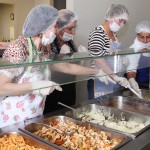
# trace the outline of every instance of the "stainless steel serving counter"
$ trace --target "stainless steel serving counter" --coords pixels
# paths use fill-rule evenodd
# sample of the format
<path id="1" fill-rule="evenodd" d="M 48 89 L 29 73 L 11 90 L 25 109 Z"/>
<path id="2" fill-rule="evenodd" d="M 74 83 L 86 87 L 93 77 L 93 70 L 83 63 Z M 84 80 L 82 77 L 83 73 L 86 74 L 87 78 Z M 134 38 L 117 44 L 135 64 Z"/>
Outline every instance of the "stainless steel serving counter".
<path id="1" fill-rule="evenodd" d="M 133 139 L 126 144 L 119 148 L 117 149 L 120 150 L 150 150 L 150 128 L 148 128 L 148 129 L 139 135 L 134 139 Z M 13 125 L 0 129 L 0 134 L 2 133 L 18 131 L 18 128 L 24 128 L 25 126 L 26 125 L 33 122 L 37 122 L 39 121 L 55 115 L 64 115 L 66 111 L 68 111 L 67 107 L 66 109 L 65 107 L 64 109 L 47 114 L 43 116 L 28 120 L 24 122 L 18 123 L 20 124 Z M 122 96 L 122 91 L 121 91 L 119 92 L 118 92 L 102 97 L 103 99 L 113 96 Z M 92 101 L 88 101 L 80 105 L 81 106 L 83 106 L 87 104 L 97 103 L 98 105 L 99 101 L 97 100 L 90 100 Z M 74 106 L 74 108 L 79 107 L 79 104 L 78 106 Z"/>
<path id="2" fill-rule="evenodd" d="M 138 136 L 134 139 L 133 139 L 125 145 L 124 145 L 117 150 L 150 150 L 150 128 L 148 129 L 144 132 Z M 124 91 L 119 91 L 121 92 L 115 92 L 117 93 L 110 94 L 104 97 L 105 98 L 107 99 L 108 97 L 115 96 L 122 96 Z"/>

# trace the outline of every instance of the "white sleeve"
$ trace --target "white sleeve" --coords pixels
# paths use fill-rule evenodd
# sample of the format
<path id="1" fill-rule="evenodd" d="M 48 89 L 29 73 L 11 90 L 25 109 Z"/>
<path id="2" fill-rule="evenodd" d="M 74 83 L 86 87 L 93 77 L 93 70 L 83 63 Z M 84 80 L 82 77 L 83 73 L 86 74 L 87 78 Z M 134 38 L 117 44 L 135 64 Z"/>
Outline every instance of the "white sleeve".
<path id="1" fill-rule="evenodd" d="M 130 48 L 134 48 L 134 43 L 129 47 Z"/>
<path id="2" fill-rule="evenodd" d="M 128 55 L 127 57 L 129 60 L 129 65 L 127 67 L 127 72 L 131 72 L 129 71 L 133 70 L 131 71 L 136 72 L 138 67 L 139 60 L 141 56 L 141 54 L 134 54 L 132 55 Z"/>

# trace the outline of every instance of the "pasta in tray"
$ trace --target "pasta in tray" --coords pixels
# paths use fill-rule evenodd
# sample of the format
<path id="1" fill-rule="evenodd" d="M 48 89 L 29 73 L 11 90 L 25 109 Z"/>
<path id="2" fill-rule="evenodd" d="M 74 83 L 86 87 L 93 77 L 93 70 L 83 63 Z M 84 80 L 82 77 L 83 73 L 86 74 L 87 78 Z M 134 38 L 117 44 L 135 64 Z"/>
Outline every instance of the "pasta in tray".
<path id="1" fill-rule="evenodd" d="M 9 134 L 11 135 L 5 135 L 1 138 L 0 139 L 0 150 L 45 150 L 42 148 L 36 148 L 35 146 L 31 146 L 26 143 L 24 139 L 21 135 L 13 134 Z"/>

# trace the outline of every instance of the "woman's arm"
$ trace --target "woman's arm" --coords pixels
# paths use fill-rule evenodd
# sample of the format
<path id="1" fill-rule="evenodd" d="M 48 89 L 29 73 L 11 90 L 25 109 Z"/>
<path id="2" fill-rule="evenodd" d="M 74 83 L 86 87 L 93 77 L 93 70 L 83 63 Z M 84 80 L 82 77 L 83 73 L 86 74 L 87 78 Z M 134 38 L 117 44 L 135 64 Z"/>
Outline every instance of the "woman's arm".
<path id="1" fill-rule="evenodd" d="M 56 63 L 52 65 L 51 64 L 51 69 L 53 69 L 55 71 L 62 72 L 67 74 L 76 75 L 86 75 L 95 74 L 95 76 L 98 72 L 98 70 L 96 69 L 91 68 L 82 66 L 81 65 L 73 64 L 66 62 L 62 62 L 64 63 Z"/>
<path id="2" fill-rule="evenodd" d="M 109 53 L 105 50 L 108 48 L 109 44 L 109 39 L 107 38 L 106 37 L 105 31 L 100 27 L 95 28 L 92 32 L 91 32 L 89 37 L 88 48 L 90 52 L 90 55 L 93 56 L 104 56 Z M 113 70 L 111 69 L 109 65 L 104 58 L 98 58 L 100 59 L 95 59 L 94 61 L 97 66 L 103 70 L 106 74 L 114 76 Z"/>
<path id="3" fill-rule="evenodd" d="M 13 80 L 15 76 L 19 76 L 22 73 L 23 67 L 19 68 L 17 67 L 13 67 L 15 68 L 11 68 L 4 70 L 6 69 L 1 69 L 0 72 L 0 96 L 17 95 L 25 94 L 27 90 L 28 91 L 31 90 L 31 84 L 29 83 L 25 83 L 21 84 L 13 83 Z M 3 55 L 3 59 L 4 59 L 12 64 L 20 64 L 25 62 L 28 55 L 27 54 L 26 48 L 27 46 L 27 42 L 25 38 L 21 37 L 19 37 L 19 38 L 11 43 L 8 48 L 4 51 Z"/>
<path id="4" fill-rule="evenodd" d="M 132 71 L 131 71 L 127 73 L 127 79 L 134 78 L 135 80 L 136 76 L 136 72 Z"/>
<path id="5" fill-rule="evenodd" d="M 16 83 L 12 83 L 12 79 L 2 74 L 0 74 L 0 96 L 4 96 L 13 95 L 11 96 L 21 95 L 27 93 L 27 91 L 30 92 L 28 91 L 32 89 L 31 84 L 32 83 L 26 83 L 20 84 Z"/>
<path id="6" fill-rule="evenodd" d="M 127 67 L 127 77 L 128 79 L 132 78 L 136 78 L 136 72 L 138 68 L 138 64 L 141 56 L 141 54 L 134 54 L 132 55 L 128 55 L 127 57 L 129 61 L 129 65 Z"/>
<path id="7" fill-rule="evenodd" d="M 108 75 L 113 78 L 115 74 L 114 74 L 112 69 L 110 67 L 106 60 L 103 58 L 99 58 L 101 59 L 96 59 L 94 60 L 96 64 L 97 65 Z"/>
<path id="8" fill-rule="evenodd" d="M 105 49 L 108 49 L 109 45 L 109 40 L 110 39 L 106 38 L 106 35 L 104 31 L 101 27 L 98 27 L 96 28 L 91 32 L 89 36 L 88 47 L 89 51 L 91 56 L 95 57 L 96 55 L 96 57 L 99 56 L 106 56 L 104 55 L 108 54 L 110 53 Z"/>
<path id="9" fill-rule="evenodd" d="M 12 83 L 12 80 L 9 78 L 1 74 L 0 75 L 0 96 L 18 96 L 23 95 L 27 93 L 31 92 L 31 90 L 36 90 L 32 93 L 35 94 L 36 94 L 40 95 L 38 94 L 45 96 L 51 93 L 55 90 L 62 91 L 62 89 L 59 85 L 59 84 L 56 83 L 51 81 L 45 80 L 40 80 L 27 83 Z"/>

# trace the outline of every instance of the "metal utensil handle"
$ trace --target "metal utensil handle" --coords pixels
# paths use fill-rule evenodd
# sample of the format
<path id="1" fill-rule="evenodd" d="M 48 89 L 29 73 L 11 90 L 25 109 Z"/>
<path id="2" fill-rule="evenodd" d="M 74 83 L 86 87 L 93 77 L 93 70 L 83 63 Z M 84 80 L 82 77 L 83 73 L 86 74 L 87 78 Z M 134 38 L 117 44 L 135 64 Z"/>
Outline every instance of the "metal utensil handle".
<path id="1" fill-rule="evenodd" d="M 133 88 L 129 87 L 130 90 L 140 98 L 143 98 L 140 94 L 136 92 Z"/>
<path id="2" fill-rule="evenodd" d="M 72 110 L 75 111 L 75 109 L 71 107 L 60 102 L 57 103 L 59 104 Z"/>

